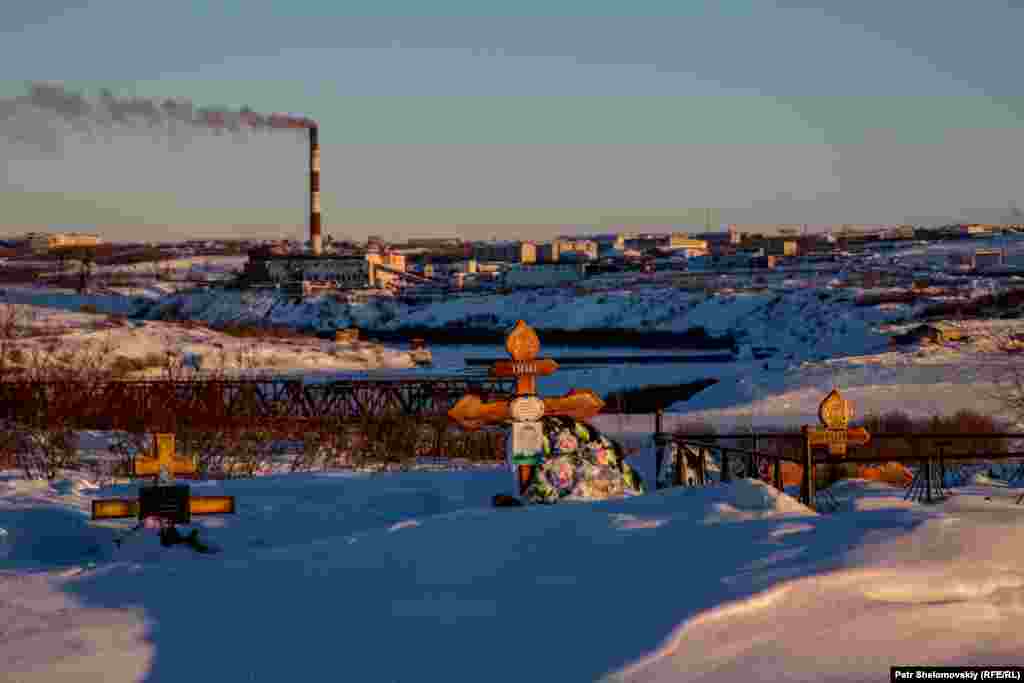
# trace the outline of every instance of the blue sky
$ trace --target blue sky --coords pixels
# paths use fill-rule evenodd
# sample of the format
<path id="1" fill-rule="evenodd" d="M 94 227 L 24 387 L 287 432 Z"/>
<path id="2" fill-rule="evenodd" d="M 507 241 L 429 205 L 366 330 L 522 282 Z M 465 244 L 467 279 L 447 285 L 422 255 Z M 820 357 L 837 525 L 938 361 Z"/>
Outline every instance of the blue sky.
<path id="1" fill-rule="evenodd" d="M 43 0 L 0 9 L 0 97 L 16 97 L 30 80 L 60 81 L 89 94 L 106 87 L 121 95 L 188 97 L 199 104 L 309 113 L 322 123 L 325 230 L 355 236 L 383 232 L 472 234 L 490 223 L 522 225 L 523 236 L 531 236 L 529 224 L 587 224 L 612 216 L 686 216 L 686 209 L 713 206 L 726 221 L 823 223 L 995 218 L 1012 201 L 1024 202 L 1019 160 L 1024 158 L 1024 98 L 1018 97 L 1020 3 L 986 1 L 804 2 L 396 2 L 59 2 Z M 114 235 L 144 223 L 154 233 L 300 231 L 305 215 L 304 148 L 292 137 L 257 136 L 241 142 L 219 137 L 176 144 L 132 133 L 87 140 L 54 124 L 61 152 L 47 155 L 12 141 L 10 122 L 0 122 L 0 153 L 7 157 L 7 173 L 0 187 L 9 231 L 27 224 L 96 224 Z"/>

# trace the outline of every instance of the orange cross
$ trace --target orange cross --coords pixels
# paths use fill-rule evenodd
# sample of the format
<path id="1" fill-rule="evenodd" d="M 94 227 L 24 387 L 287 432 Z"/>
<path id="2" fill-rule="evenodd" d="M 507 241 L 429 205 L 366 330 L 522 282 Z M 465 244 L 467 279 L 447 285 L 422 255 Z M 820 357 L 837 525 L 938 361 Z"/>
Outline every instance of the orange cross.
<path id="1" fill-rule="evenodd" d="M 135 458 L 133 464 L 134 475 L 138 477 L 151 476 L 159 476 L 161 468 L 165 468 L 169 475 L 193 475 L 198 471 L 194 457 L 188 456 L 180 456 L 175 453 L 175 433 L 156 433 L 155 438 L 155 454 L 140 456 Z"/>
<path id="2" fill-rule="evenodd" d="M 513 401 L 501 400 L 485 403 L 476 395 L 468 394 L 459 400 L 448 413 L 449 417 L 467 431 L 473 431 L 485 426 L 501 424 L 516 420 L 527 421 L 539 420 L 542 415 L 566 416 L 583 422 L 598 414 L 604 406 L 604 401 L 592 391 L 574 389 L 561 397 L 536 398 L 536 377 L 552 374 L 559 367 L 553 359 L 536 359 L 540 349 L 539 340 L 534 330 L 520 319 L 506 339 L 506 348 L 512 359 L 495 362 L 490 371 L 491 376 L 515 377 L 517 381 L 516 392 L 517 396 Z M 518 465 L 520 493 L 524 492 L 532 477 L 534 465 Z"/>
<path id="3" fill-rule="evenodd" d="M 860 446 L 867 444 L 870 440 L 870 433 L 862 427 L 853 428 L 849 427 L 849 421 L 853 414 L 853 408 L 851 403 L 843 398 L 837 389 L 833 389 L 820 404 L 818 413 L 823 429 L 804 428 L 810 447 L 827 446 L 831 455 L 845 455 L 848 445 Z"/>
<path id="4" fill-rule="evenodd" d="M 491 376 L 515 377 L 517 381 L 516 396 L 534 396 L 536 392 L 536 377 L 552 374 L 559 367 L 553 359 L 536 359 L 540 347 L 539 340 L 534 330 L 520 319 L 506 339 L 506 348 L 512 359 L 495 362 L 490 371 Z M 448 416 L 465 430 L 472 431 L 488 425 L 496 425 L 510 421 L 514 418 L 511 401 L 505 400 L 483 403 L 477 395 L 467 394 L 448 412 Z M 542 399 L 544 415 L 564 416 L 583 421 L 591 418 L 599 413 L 604 406 L 604 401 L 591 390 L 575 388 L 562 397 L 546 397 Z"/>

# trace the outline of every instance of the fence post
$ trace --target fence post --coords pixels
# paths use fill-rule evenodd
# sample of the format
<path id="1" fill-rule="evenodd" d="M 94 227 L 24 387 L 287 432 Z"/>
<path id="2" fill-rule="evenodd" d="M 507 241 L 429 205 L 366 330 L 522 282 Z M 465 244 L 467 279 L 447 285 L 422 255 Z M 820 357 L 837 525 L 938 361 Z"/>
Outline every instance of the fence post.
<path id="1" fill-rule="evenodd" d="M 655 490 L 662 488 L 661 483 L 661 471 L 663 466 L 665 453 L 667 442 L 666 436 L 663 432 L 663 408 L 657 408 L 655 412 L 655 427 L 654 440 L 656 448 L 655 456 L 656 460 L 655 485 Z"/>
<path id="2" fill-rule="evenodd" d="M 673 474 L 673 486 L 682 486 L 686 483 L 684 477 L 684 470 L 686 466 L 687 457 L 685 451 L 686 447 L 680 444 L 676 444 L 673 454 L 674 473 Z"/>
<path id="3" fill-rule="evenodd" d="M 940 487 L 939 493 L 941 495 L 946 486 L 946 470 L 944 449 L 948 446 L 952 446 L 954 442 L 950 440 L 940 441 L 935 443 L 938 448 L 939 477 Z"/>
<path id="4" fill-rule="evenodd" d="M 803 440 L 803 455 L 804 465 L 802 493 L 803 503 L 811 509 L 816 509 L 815 502 L 816 493 L 815 489 L 813 452 L 810 443 L 809 427 L 803 426 L 801 429 Z"/>
<path id="5" fill-rule="evenodd" d="M 754 455 L 758 453 L 758 437 L 756 433 L 752 436 L 752 455 L 750 456 L 750 460 L 748 472 L 749 472 L 748 477 L 760 479 L 760 470 L 758 466 L 758 458 Z"/>
<path id="6" fill-rule="evenodd" d="M 918 472 L 916 476 L 926 476 L 929 474 L 927 471 L 924 460 L 920 456 L 920 440 L 916 438 L 912 438 L 910 439 L 913 461 L 917 463 L 918 467 Z M 911 483 L 911 489 L 913 489 L 913 480 Z"/>

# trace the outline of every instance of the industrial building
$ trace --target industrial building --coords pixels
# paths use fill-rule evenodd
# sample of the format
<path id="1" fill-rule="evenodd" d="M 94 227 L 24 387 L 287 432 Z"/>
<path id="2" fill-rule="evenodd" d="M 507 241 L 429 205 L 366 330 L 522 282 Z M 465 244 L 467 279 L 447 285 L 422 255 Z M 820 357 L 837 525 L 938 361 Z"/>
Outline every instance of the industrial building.
<path id="1" fill-rule="evenodd" d="M 798 255 L 800 250 L 798 241 L 794 239 L 765 238 L 748 241 L 747 246 L 753 248 L 759 248 L 763 249 L 766 255 L 792 257 Z"/>
<path id="2" fill-rule="evenodd" d="M 245 266 L 244 278 L 251 283 L 260 283 L 302 285 L 304 290 L 342 290 L 366 288 L 394 288 L 406 276 L 404 255 L 392 252 L 339 255 L 332 254 L 284 253 L 277 250 L 262 248 L 249 251 L 249 260 Z"/>
<path id="3" fill-rule="evenodd" d="M 578 282 L 584 278 L 586 273 L 586 265 L 582 263 L 568 264 L 557 264 L 545 263 L 541 264 L 517 265 L 512 267 L 504 273 L 504 285 L 508 288 L 533 287 L 551 287 Z"/>
<path id="4" fill-rule="evenodd" d="M 701 240 L 707 243 L 709 249 L 713 250 L 727 245 L 731 245 L 735 246 L 740 244 L 741 240 L 739 229 L 734 225 L 729 225 L 726 232 L 706 232 L 693 235 L 694 239 Z"/>
<path id="5" fill-rule="evenodd" d="M 455 237 L 447 238 L 411 238 L 407 239 L 405 245 L 410 248 L 424 248 L 428 249 L 437 248 L 449 248 L 462 246 L 462 239 Z"/>
<path id="6" fill-rule="evenodd" d="M 525 241 L 510 241 L 508 242 L 483 242 L 474 244 L 472 250 L 473 258 L 478 262 L 534 263 L 537 261 L 537 246 L 533 242 Z"/>
<path id="7" fill-rule="evenodd" d="M 366 255 L 333 255 L 302 253 L 274 253 L 269 250 L 256 250 L 249 252 L 249 261 L 245 264 L 244 274 L 249 281 L 256 282 L 279 283 L 309 281 L 334 282 L 341 288 L 371 287 L 370 276 L 370 264 Z"/>
<path id="8" fill-rule="evenodd" d="M 708 248 L 708 241 L 701 239 L 695 239 L 684 233 L 641 235 L 623 240 L 624 249 L 640 252 L 665 251 L 688 250 L 692 252 L 706 252 Z"/>
<path id="9" fill-rule="evenodd" d="M 980 249 L 975 251 L 973 267 L 977 269 L 983 269 L 987 268 L 1000 267 L 1004 265 L 1005 255 L 1003 250 L 997 249 Z"/>
<path id="10" fill-rule="evenodd" d="M 30 233 L 25 236 L 33 252 L 44 253 L 55 249 L 77 247 L 85 247 L 96 246 L 102 243 L 102 239 L 98 235 L 83 233 Z"/>

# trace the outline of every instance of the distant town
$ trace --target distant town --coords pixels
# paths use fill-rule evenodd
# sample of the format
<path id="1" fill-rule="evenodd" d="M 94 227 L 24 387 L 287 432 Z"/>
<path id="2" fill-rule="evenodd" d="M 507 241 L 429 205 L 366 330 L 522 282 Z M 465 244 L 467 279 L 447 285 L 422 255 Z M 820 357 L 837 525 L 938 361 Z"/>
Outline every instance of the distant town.
<path id="1" fill-rule="evenodd" d="M 1004 225 L 959 224 L 934 227 L 841 225 L 813 233 L 804 226 L 770 225 L 730 225 L 718 231 L 619 232 L 555 237 L 548 241 L 468 241 L 455 237 L 411 238 L 397 244 L 372 235 L 364 243 L 327 237 L 322 240 L 193 240 L 171 243 L 107 243 L 100 234 L 38 232 L 0 242 L 5 282 L 33 279 L 31 264 L 40 260 L 59 262 L 57 271 L 35 268 L 35 278 L 68 280 L 65 285 L 88 289 L 94 265 L 150 262 L 195 256 L 235 255 L 245 258 L 231 283 L 241 288 L 275 288 L 299 296 L 330 292 L 360 292 L 364 294 L 427 296 L 458 290 L 504 291 L 522 288 L 572 285 L 586 278 L 611 273 L 652 273 L 660 271 L 709 272 L 790 270 L 846 261 L 864 253 L 917 241 L 964 240 L 1024 232 L 1024 224 Z M 992 248 L 956 252 L 949 257 L 949 268 L 967 270 L 1005 266 L 1005 253 Z M 77 261 L 79 268 L 71 273 L 64 262 Z"/>

